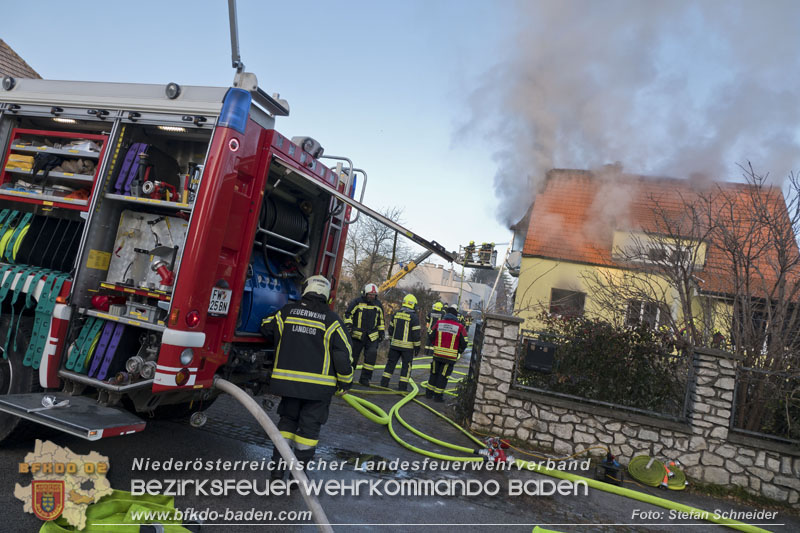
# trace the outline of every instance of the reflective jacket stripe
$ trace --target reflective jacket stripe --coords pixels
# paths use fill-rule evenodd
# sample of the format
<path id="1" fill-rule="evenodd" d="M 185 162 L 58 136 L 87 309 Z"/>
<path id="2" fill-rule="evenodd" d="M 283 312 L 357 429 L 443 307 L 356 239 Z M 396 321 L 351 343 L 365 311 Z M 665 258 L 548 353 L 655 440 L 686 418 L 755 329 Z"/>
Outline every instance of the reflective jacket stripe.
<path id="1" fill-rule="evenodd" d="M 325 325 L 323 322 L 312 320 L 296 317 L 288 317 L 285 321 L 286 324 L 292 324 L 301 325 L 314 328 L 320 329 L 325 331 Z"/>
<path id="2" fill-rule="evenodd" d="M 391 346 L 402 349 L 412 349 L 420 346 L 419 333 L 420 327 L 418 323 L 412 325 L 412 318 L 417 316 L 399 310 L 392 318 L 392 322 L 390 326 L 391 334 Z M 402 321 L 402 327 L 400 324 Z"/>
<path id="3" fill-rule="evenodd" d="M 336 377 L 329 375 L 311 373 L 296 371 L 291 371 L 275 368 L 272 374 L 272 379 L 279 379 L 283 380 L 317 384 L 321 385 L 336 386 Z"/>
<path id="4" fill-rule="evenodd" d="M 263 319 L 261 323 L 262 327 L 269 324 L 274 320 L 278 326 L 279 332 L 282 336 L 283 330 L 283 321 L 279 313 L 270 316 Z"/>

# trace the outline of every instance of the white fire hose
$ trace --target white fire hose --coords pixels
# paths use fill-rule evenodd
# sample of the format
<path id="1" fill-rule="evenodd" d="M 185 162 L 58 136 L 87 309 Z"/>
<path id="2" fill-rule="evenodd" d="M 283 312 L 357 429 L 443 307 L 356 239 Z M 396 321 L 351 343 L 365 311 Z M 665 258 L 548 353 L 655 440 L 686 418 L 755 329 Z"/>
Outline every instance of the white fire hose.
<path id="1" fill-rule="evenodd" d="M 290 468 L 293 477 L 304 487 L 309 487 L 309 481 L 305 473 L 298 465 L 298 461 L 291 448 L 276 426 L 257 402 L 242 389 L 236 385 L 220 377 L 215 377 L 214 386 L 223 391 L 228 393 L 241 403 L 254 417 L 262 427 Z M 302 495 L 320 531 L 327 533 L 334 533 L 328 519 L 317 498 L 307 490 L 302 490 Z"/>

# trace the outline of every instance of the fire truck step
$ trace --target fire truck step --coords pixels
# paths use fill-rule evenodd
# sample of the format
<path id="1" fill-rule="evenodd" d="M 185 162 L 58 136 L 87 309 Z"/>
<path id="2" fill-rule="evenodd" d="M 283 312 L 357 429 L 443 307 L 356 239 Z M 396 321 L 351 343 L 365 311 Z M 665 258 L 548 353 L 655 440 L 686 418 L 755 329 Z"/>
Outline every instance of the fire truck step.
<path id="1" fill-rule="evenodd" d="M 72 396 L 61 393 L 31 393 L 0 396 L 0 410 L 43 425 L 92 441 L 114 436 L 130 434 L 142 431 L 147 423 L 133 414 L 120 408 L 102 406 L 91 398 L 80 396 Z"/>

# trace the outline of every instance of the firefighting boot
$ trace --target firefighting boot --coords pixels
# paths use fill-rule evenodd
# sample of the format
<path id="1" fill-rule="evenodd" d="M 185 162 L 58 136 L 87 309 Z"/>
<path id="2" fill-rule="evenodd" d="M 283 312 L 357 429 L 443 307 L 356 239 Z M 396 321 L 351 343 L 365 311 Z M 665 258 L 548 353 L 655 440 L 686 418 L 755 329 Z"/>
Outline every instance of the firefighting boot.
<path id="1" fill-rule="evenodd" d="M 308 464 L 308 462 L 312 460 L 315 454 L 315 446 L 314 448 L 302 449 L 295 449 L 295 455 L 302 469 L 306 472 L 307 477 L 308 475 L 308 471 L 306 467 Z"/>
<path id="2" fill-rule="evenodd" d="M 359 378 L 359 383 L 364 386 L 369 387 L 370 383 L 370 377 L 366 376 L 362 371 L 362 373 Z"/>
<path id="3" fill-rule="evenodd" d="M 425 393 L 426 398 L 428 399 L 432 399 L 434 396 L 434 394 L 432 390 L 431 389 L 427 389 Z"/>
<path id="4" fill-rule="evenodd" d="M 406 392 L 408 389 L 408 383 L 404 381 L 400 381 L 397 386 L 397 390 L 402 392 Z"/>
<path id="5" fill-rule="evenodd" d="M 381 380 L 380 385 L 381 387 L 388 388 L 390 383 L 390 378 L 383 376 Z"/>
<path id="6" fill-rule="evenodd" d="M 283 480 L 285 476 L 286 470 L 286 464 L 277 448 L 278 447 L 274 447 L 272 456 L 271 460 L 274 464 L 274 466 L 270 472 L 270 478 L 272 481 L 277 480 Z"/>
<path id="7" fill-rule="evenodd" d="M 445 401 L 443 395 L 443 393 L 436 393 L 434 396 L 434 401 L 437 402 L 443 402 Z"/>

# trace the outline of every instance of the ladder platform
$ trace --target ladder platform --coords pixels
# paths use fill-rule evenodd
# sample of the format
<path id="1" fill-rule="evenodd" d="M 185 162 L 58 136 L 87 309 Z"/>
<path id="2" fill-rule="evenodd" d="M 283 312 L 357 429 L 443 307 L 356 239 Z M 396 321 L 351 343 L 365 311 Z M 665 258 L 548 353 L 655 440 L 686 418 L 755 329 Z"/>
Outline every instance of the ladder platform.
<path id="1" fill-rule="evenodd" d="M 73 396 L 63 393 L 30 393 L 0 396 L 0 410 L 63 432 L 92 441 L 114 436 L 130 434 L 141 431 L 145 428 L 146 422 L 129 412 L 119 408 L 99 405 L 95 400 L 84 396 Z M 69 401 L 67 405 L 44 408 L 46 404 L 58 404 L 64 401 Z M 45 400 L 48 396 L 51 401 Z"/>

